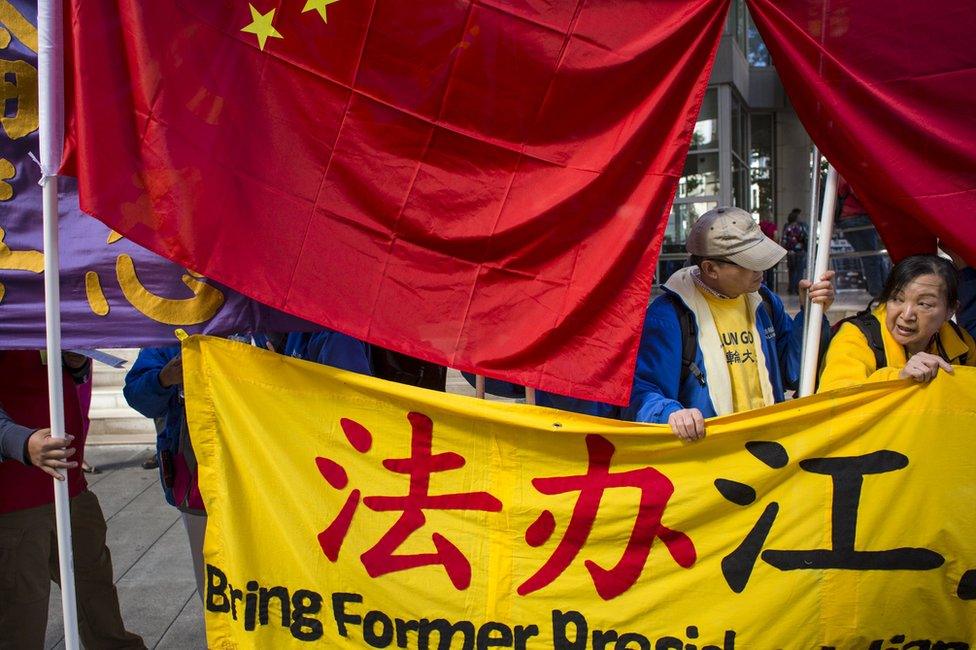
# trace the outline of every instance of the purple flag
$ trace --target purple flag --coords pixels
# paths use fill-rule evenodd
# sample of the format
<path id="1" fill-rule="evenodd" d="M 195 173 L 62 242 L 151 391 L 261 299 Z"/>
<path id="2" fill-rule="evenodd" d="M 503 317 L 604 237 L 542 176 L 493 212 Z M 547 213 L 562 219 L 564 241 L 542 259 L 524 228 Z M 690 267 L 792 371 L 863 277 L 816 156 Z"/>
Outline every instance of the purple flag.
<path id="1" fill-rule="evenodd" d="M 74 179 L 60 178 L 60 237 L 62 340 L 64 348 L 137 347 L 175 344 L 174 329 L 216 334 L 307 330 L 320 328 L 270 308 L 196 275 L 116 235 L 106 225 L 79 211 Z M 42 194 L 39 186 L 40 170 L 28 155 L 38 151 L 38 115 L 36 3 L 19 0 L 0 1 L 0 349 L 45 347 L 42 239 Z"/>

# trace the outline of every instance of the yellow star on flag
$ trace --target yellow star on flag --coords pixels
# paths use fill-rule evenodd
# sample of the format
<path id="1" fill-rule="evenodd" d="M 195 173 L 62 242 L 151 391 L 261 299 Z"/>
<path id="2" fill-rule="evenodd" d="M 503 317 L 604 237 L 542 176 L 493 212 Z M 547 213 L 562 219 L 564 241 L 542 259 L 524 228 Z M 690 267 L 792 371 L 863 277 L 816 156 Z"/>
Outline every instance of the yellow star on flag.
<path id="1" fill-rule="evenodd" d="M 252 18 L 252 22 L 239 31 L 255 34 L 258 40 L 260 49 L 263 51 L 268 38 L 284 38 L 272 25 L 276 9 L 272 9 L 267 13 L 262 15 L 250 2 L 249 6 Z"/>
<path id="2" fill-rule="evenodd" d="M 305 13 L 309 11 L 316 10 L 322 18 L 323 22 L 327 23 L 327 9 L 328 5 L 338 2 L 340 0 L 307 0 L 302 12 Z"/>

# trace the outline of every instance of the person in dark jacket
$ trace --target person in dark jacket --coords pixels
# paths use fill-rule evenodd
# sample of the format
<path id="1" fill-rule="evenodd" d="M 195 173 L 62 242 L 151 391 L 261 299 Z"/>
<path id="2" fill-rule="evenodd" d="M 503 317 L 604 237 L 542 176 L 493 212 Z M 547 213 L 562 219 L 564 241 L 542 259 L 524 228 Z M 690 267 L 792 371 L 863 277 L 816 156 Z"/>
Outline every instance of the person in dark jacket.
<path id="1" fill-rule="evenodd" d="M 50 428 L 33 429 L 19 425 L 10 418 L 0 403 L 0 461 L 17 460 L 24 464 L 36 467 L 58 480 L 65 480 L 61 470 L 77 468 L 77 462 L 69 460 L 77 450 L 69 446 L 75 437 L 69 435 L 63 438 L 52 438 Z"/>
<path id="2" fill-rule="evenodd" d="M 165 425 L 157 436 L 157 456 L 161 482 L 167 502 L 179 509 L 187 533 L 199 594 L 202 599 L 204 580 L 203 547 L 206 524 L 206 513 L 197 478 L 197 464 L 187 425 L 184 400 L 182 359 L 178 345 L 168 347 L 146 348 L 141 351 L 125 379 L 123 393 L 130 406 L 148 418 L 165 418 Z M 364 374 L 370 374 L 368 348 L 363 342 L 331 330 L 309 333 L 294 333 L 287 336 L 282 354 Z"/>
<path id="3" fill-rule="evenodd" d="M 0 591 L 0 647 L 43 648 L 47 623 L 50 583 L 59 580 L 57 537 L 52 476 L 67 483 L 69 498 L 80 638 L 86 648 L 146 648 L 140 637 L 127 631 L 122 621 L 114 579 L 110 552 L 106 544 L 106 523 L 97 497 L 89 490 L 80 466 L 84 455 L 85 431 L 76 383 L 88 381 L 91 363 L 83 357 L 67 353 L 57 362 L 63 366 L 62 377 L 65 439 L 52 438 L 50 434 L 46 357 L 40 351 L 12 350 L 0 352 L 0 493 L 0 584 L 5 585 Z"/>
<path id="4" fill-rule="evenodd" d="M 958 295 L 959 305 L 955 317 L 958 324 L 968 331 L 970 335 L 976 338 L 976 270 L 944 242 L 940 242 L 940 247 L 950 258 L 958 273 Z"/>

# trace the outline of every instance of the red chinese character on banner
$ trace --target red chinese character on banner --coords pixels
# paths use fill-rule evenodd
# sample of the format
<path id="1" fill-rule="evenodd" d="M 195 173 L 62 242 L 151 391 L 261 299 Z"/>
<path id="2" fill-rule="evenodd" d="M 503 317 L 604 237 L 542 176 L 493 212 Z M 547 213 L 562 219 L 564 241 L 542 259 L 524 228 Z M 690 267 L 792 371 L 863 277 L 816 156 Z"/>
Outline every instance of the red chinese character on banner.
<path id="1" fill-rule="evenodd" d="M 642 572 L 654 538 L 660 538 L 677 564 L 686 569 L 695 563 L 697 555 L 693 542 L 686 534 L 669 529 L 662 524 L 662 516 L 674 489 L 670 480 L 651 466 L 612 474 L 609 468 L 616 447 L 600 435 L 589 435 L 585 438 L 590 462 L 584 475 L 532 479 L 533 486 L 542 494 L 551 495 L 580 492 L 564 535 L 550 557 L 539 570 L 519 586 L 518 593 L 524 596 L 549 585 L 568 568 L 587 541 L 594 524 L 604 492 L 611 488 L 636 488 L 640 490 L 640 501 L 630 538 L 621 558 L 614 567 L 606 570 L 589 559 L 584 563 L 601 598 L 609 600 L 628 590 L 637 580 Z M 529 546 L 540 546 L 549 540 L 555 528 L 555 518 L 549 510 L 545 510 L 526 531 L 525 538 Z"/>
<path id="2" fill-rule="evenodd" d="M 433 424 L 430 417 L 412 411 L 407 417 L 412 427 L 410 456 L 406 458 L 385 459 L 382 464 L 388 471 L 409 476 L 409 490 L 406 496 L 368 496 L 361 499 L 366 507 L 377 512 L 397 511 L 402 513 L 396 522 L 375 545 L 362 554 L 360 558 L 369 575 L 375 577 L 398 571 L 425 566 L 442 565 L 456 589 L 465 589 L 470 585 L 471 569 L 469 561 L 455 545 L 436 531 L 431 536 L 435 551 L 431 553 L 409 554 L 396 554 L 397 549 L 426 522 L 424 510 L 473 510 L 498 513 L 502 508 L 502 503 L 488 492 L 474 492 L 434 495 L 429 494 L 432 473 L 459 469 L 465 465 L 465 458 L 453 452 L 432 454 Z M 361 497 L 360 490 L 354 488 L 335 519 L 318 537 L 323 553 L 335 563 Z M 366 453 L 372 445 L 372 434 L 356 421 L 341 419 L 340 424 L 350 444 L 360 453 Z M 348 477 L 344 469 L 333 460 L 319 457 L 316 462 L 321 473 L 333 488 L 341 490 L 348 485 Z"/>

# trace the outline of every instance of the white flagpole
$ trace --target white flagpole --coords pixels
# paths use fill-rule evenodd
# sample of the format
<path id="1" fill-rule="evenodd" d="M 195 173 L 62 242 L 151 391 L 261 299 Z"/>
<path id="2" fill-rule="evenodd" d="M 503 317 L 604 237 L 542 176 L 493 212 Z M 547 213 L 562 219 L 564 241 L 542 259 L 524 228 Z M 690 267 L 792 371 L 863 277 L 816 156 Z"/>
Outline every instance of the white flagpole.
<path id="1" fill-rule="evenodd" d="M 803 355 L 801 369 L 800 385 L 798 395 L 804 397 L 812 394 L 816 383 L 816 375 L 818 364 L 820 339 L 822 328 L 823 306 L 818 303 L 808 303 L 804 319 L 810 323 L 805 328 L 806 337 L 803 343 Z M 812 279 L 820 278 L 827 270 L 829 259 L 829 252 L 832 233 L 838 181 L 836 170 L 829 164 L 817 240 L 816 257 Z"/>
<path id="2" fill-rule="evenodd" d="M 818 148 L 814 144 L 812 153 L 813 159 L 810 206 L 808 216 L 808 242 L 815 242 L 815 234 L 817 231 L 817 209 L 819 204 L 820 176 L 820 171 L 821 155 Z M 813 278 L 815 259 L 808 249 L 806 264 L 805 277 L 809 278 Z"/>
<path id="3" fill-rule="evenodd" d="M 44 275 L 48 382 L 52 437 L 65 437 L 64 420 L 61 347 L 60 296 L 59 290 L 58 183 L 57 174 L 63 146 L 63 29 L 61 0 L 38 0 L 38 36 L 40 163 L 42 172 L 44 244 Z M 53 479 L 54 483 L 65 646 L 67 650 L 78 650 L 79 644 L 69 497 L 67 482 Z"/>
<path id="4" fill-rule="evenodd" d="M 811 193 L 808 216 L 808 240 L 805 263 L 802 278 L 814 279 L 815 255 L 815 243 L 817 239 L 818 211 L 820 192 L 820 169 L 821 155 L 817 146 L 813 144 L 812 153 Z M 801 359 L 805 358 L 810 320 L 805 318 L 803 333 Z M 811 303 L 808 296 L 805 304 L 801 306 L 808 315 Z"/>

